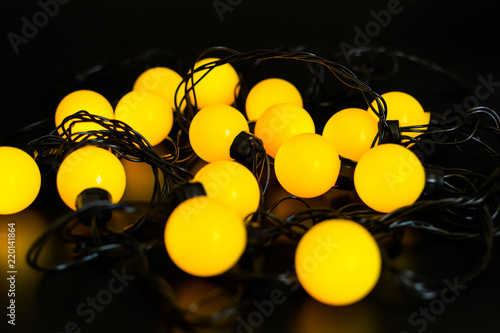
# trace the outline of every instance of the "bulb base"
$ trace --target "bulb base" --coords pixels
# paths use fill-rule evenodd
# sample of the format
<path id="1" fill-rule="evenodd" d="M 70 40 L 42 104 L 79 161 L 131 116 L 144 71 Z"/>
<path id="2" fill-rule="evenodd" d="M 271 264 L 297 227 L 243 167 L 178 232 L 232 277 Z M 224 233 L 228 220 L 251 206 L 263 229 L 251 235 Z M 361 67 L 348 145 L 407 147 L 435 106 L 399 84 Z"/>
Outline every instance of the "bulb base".
<path id="1" fill-rule="evenodd" d="M 445 125 L 446 123 L 445 119 L 443 115 L 431 112 L 430 113 L 429 125 Z"/>
<path id="2" fill-rule="evenodd" d="M 336 182 L 334 188 L 341 190 L 351 191 L 354 190 L 354 171 L 357 164 L 355 161 L 342 157 L 340 157 L 340 168 L 338 177 Z"/>
<path id="3" fill-rule="evenodd" d="M 401 131 L 398 120 L 386 120 L 386 122 L 388 126 L 386 128 L 384 125 L 380 120 L 378 124 L 380 136 L 379 142 L 382 144 L 389 143 L 401 144 Z"/>
<path id="4" fill-rule="evenodd" d="M 435 197 L 441 193 L 444 185 L 444 170 L 441 166 L 431 165 L 426 164 L 424 167 L 426 180 L 425 185 L 421 197 L 424 199 Z"/>
<path id="5" fill-rule="evenodd" d="M 89 188 L 80 193 L 77 197 L 75 205 L 76 205 L 77 211 L 91 204 L 102 202 L 111 203 L 111 197 L 110 193 L 103 189 L 99 188 Z M 112 213 L 111 209 L 104 208 L 97 210 L 93 209 L 79 216 L 80 221 L 87 226 L 91 226 L 93 219 L 99 225 L 104 225 L 111 219 Z"/>
<path id="6" fill-rule="evenodd" d="M 233 142 L 230 147 L 230 157 L 239 162 L 251 170 L 252 170 L 258 154 L 261 153 L 266 153 L 264 147 L 262 140 L 251 134 L 243 131 L 242 130 L 235 138 Z"/>
<path id="7" fill-rule="evenodd" d="M 168 202 L 167 209 L 168 216 L 179 204 L 188 199 L 199 196 L 206 196 L 207 194 L 203 186 L 200 182 L 186 182 L 173 187 L 171 195 Z"/>

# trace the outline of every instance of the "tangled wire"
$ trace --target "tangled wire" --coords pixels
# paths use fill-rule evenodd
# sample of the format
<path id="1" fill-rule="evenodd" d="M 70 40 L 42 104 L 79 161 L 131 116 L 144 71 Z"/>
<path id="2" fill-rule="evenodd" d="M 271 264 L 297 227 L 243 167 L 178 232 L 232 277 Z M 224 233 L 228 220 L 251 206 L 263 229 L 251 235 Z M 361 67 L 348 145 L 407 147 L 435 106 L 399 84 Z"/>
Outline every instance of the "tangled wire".
<path id="1" fill-rule="evenodd" d="M 122 159 L 150 164 L 155 180 L 151 204 L 145 207 L 132 203 L 112 204 L 106 201 L 98 201 L 65 215 L 38 238 L 29 250 L 28 263 L 34 268 L 44 271 L 58 271 L 83 267 L 100 258 L 135 258 L 140 265 L 141 274 L 152 293 L 175 314 L 180 322 L 190 325 L 222 325 L 232 322 L 250 302 L 250 289 L 256 286 L 250 282 L 261 281 L 290 284 L 297 280 L 292 268 L 288 273 L 278 274 L 248 269 L 251 265 L 240 264 L 230 271 L 215 279 L 221 287 L 186 307 L 180 306 L 167 279 L 151 270 L 148 261 L 148 252 L 164 246 L 163 231 L 168 215 L 176 204 L 184 198 L 176 190 L 192 180 L 193 176 L 186 164 L 196 158 L 187 140 L 189 125 L 198 110 L 195 91 L 196 84 L 214 69 L 224 64 L 247 64 L 247 73 L 257 72 L 268 60 L 284 60 L 304 63 L 310 73 L 308 88 L 304 93 L 305 100 L 313 102 L 318 93 L 325 90 L 326 73 L 332 74 L 342 84 L 360 93 L 366 103 L 379 118 L 379 132 L 373 142 L 372 147 L 392 129 L 387 120 L 387 105 L 384 99 L 350 69 L 331 59 L 302 51 L 278 50 L 261 50 L 241 53 L 228 48 L 214 47 L 201 53 L 199 59 L 215 52 L 229 55 L 196 68 L 191 66 L 176 94 L 175 121 L 177 132 L 165 139 L 170 152 L 162 156 L 139 133 L 123 122 L 94 115 L 84 110 L 70 116 L 48 134 L 31 141 L 29 145 L 39 163 L 56 167 L 71 152 L 88 144 L 107 149 Z M 483 244 L 483 251 L 475 266 L 459 278 L 460 283 L 469 283 L 479 276 L 487 267 L 491 258 L 494 239 L 500 232 L 499 218 L 500 206 L 500 167 L 489 175 L 461 168 L 440 168 L 442 183 L 436 193 L 424 194 L 416 203 L 385 214 L 374 211 L 361 202 L 354 202 L 338 207 L 314 207 L 307 200 L 293 196 L 287 196 L 265 205 L 262 200 L 258 210 L 248 215 L 245 220 L 249 238 L 244 258 L 250 262 L 279 239 L 286 238 L 296 244 L 313 225 L 332 219 L 347 219 L 361 224 L 374 236 L 380 246 L 384 264 L 394 281 L 411 295 L 423 299 L 435 298 L 442 289 L 442 279 L 424 276 L 411 270 L 398 267 L 391 249 L 400 244 L 405 232 L 410 229 L 455 241 L 474 241 Z M 451 122 L 444 118 L 441 122 L 400 128 L 400 143 L 412 149 L 417 149 L 422 143 L 456 147 L 460 153 L 470 159 L 499 160 L 498 139 L 500 135 L 500 118 L 491 108 L 477 107 L 465 112 Z M 273 165 L 257 141 L 250 141 L 245 164 L 263 185 L 261 194 L 263 199 L 268 186 Z M 395 61 L 393 72 L 397 72 L 399 59 L 409 60 L 458 81 L 457 77 L 442 68 L 423 59 L 387 49 L 364 49 L 353 55 L 368 62 L 374 56 L 386 55 Z M 43 250 L 51 242 L 61 242 L 71 245 L 72 252 L 64 262 L 47 264 Z M 103 211 L 128 215 L 130 223 L 120 230 L 115 230 L 108 222 L 100 223 L 94 216 Z M 283 218 L 274 212 L 279 206 L 292 200 L 304 208 Z M 225 305 L 209 314 L 203 314 L 198 311 L 203 305 L 227 295 Z M 242 103 L 248 91 L 248 76 L 240 73 L 240 85 L 236 103 Z M 73 132 L 77 123 L 96 123 L 103 129 L 84 132 Z M 85 217 L 90 217 L 86 234 L 76 232 Z M 109 68 L 108 64 L 95 67 L 88 75 L 94 77 L 96 72 Z M 194 73 L 206 71 L 198 81 L 194 81 Z M 129 63 L 130 59 L 114 60 L 118 64 Z M 361 73 L 368 76 L 367 65 Z M 419 133 L 414 137 L 403 133 Z M 78 82 L 86 78 L 78 75 Z M 374 100 L 378 108 L 370 106 Z M 181 112 L 181 104 L 187 105 Z"/>

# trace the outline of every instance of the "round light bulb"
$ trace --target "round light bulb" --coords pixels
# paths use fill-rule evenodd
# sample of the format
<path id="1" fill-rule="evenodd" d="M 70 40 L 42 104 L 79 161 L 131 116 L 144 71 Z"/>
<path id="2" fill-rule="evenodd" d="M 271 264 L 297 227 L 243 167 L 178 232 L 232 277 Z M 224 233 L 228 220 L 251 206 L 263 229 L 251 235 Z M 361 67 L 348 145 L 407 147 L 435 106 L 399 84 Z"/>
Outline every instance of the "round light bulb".
<path id="1" fill-rule="evenodd" d="M 274 166 L 277 179 L 283 188 L 291 194 L 299 197 L 308 198 L 320 196 L 332 188 L 335 184 L 339 174 L 340 166 L 340 158 L 333 145 L 325 138 L 320 135 L 313 133 L 304 133 L 293 137 L 286 141 L 279 149 L 276 155 Z"/>
<path id="2" fill-rule="evenodd" d="M 189 138 L 191 146 L 194 151 L 199 157 L 207 162 L 211 162 L 219 160 L 233 160 L 230 156 L 230 148 L 236 136 L 242 131 L 249 132 L 249 127 L 244 115 L 232 106 L 221 104 L 213 104 L 198 111 L 192 120 L 189 129 Z"/>
<path id="3" fill-rule="evenodd" d="M 137 78 L 133 86 L 133 90 L 143 90 L 152 92 L 164 97 L 167 101 L 171 109 L 175 110 L 175 95 L 177 90 L 183 79 L 176 71 L 166 67 L 153 67 L 141 73 Z M 180 103 L 184 94 L 184 89 L 179 88 L 177 99 L 177 103 Z M 181 112 L 186 103 L 182 103 L 180 108 Z"/>
<path id="4" fill-rule="evenodd" d="M 422 106 L 414 97 L 406 93 L 397 91 L 392 91 L 381 95 L 381 97 L 385 100 L 387 107 L 387 115 L 386 120 L 398 120 L 400 127 L 414 126 L 419 125 L 428 125 L 429 119 L 426 115 Z M 421 133 L 414 132 L 403 132 L 404 135 L 415 137 Z M 379 119 L 377 115 L 368 107 L 368 112 L 378 121 Z M 375 110 L 379 111 L 376 101 L 373 101 L 371 105 Z"/>
<path id="5" fill-rule="evenodd" d="M 212 104 L 221 104 L 230 105 L 234 104 L 236 95 L 237 95 L 239 83 L 239 76 L 235 69 L 228 63 L 219 66 L 211 65 L 207 65 L 216 68 L 196 71 L 192 74 L 193 82 L 190 77 L 187 81 L 187 85 L 188 89 L 192 87 L 194 81 L 194 97 L 192 92 L 189 94 L 191 102 L 194 103 L 194 98 L 195 96 L 198 109 L 204 108 Z M 196 62 L 194 68 L 196 69 L 204 65 L 220 60 L 217 58 L 206 58 Z"/>
<path id="6" fill-rule="evenodd" d="M 426 119 L 426 123 L 429 124 L 431 120 L 431 112 L 424 112 Z"/>
<path id="7" fill-rule="evenodd" d="M 36 198 L 41 188 L 41 174 L 38 165 L 30 155 L 19 148 L 6 146 L 0 146 L 0 215 L 10 215 L 21 211 L 31 205 Z"/>
<path id="8" fill-rule="evenodd" d="M 303 103 L 302 96 L 296 87 L 288 81 L 278 78 L 269 78 L 259 82 L 251 88 L 246 99 L 246 114 L 249 121 L 256 121 L 261 115 L 261 114 L 271 106 L 280 103 L 290 103 L 302 107 Z"/>
<path id="9" fill-rule="evenodd" d="M 56 180 L 58 192 L 67 206 L 76 211 L 76 197 L 86 189 L 95 188 L 105 189 L 111 196 L 113 204 L 119 202 L 125 190 L 126 184 L 126 176 L 124 168 L 119 159 L 109 151 L 95 146 L 86 146 L 74 151 L 64 158 L 58 170 Z"/>
<path id="10" fill-rule="evenodd" d="M 296 135 L 306 133 L 315 133 L 315 127 L 313 119 L 307 111 L 301 107 L 290 103 L 279 103 L 272 106 L 263 112 L 261 116 L 257 119 L 254 132 L 256 136 L 262 140 L 267 154 L 274 158 L 280 146 L 288 139 Z"/>
<path id="11" fill-rule="evenodd" d="M 132 90 L 121 98 L 118 102 L 115 109 L 115 119 L 122 121 L 139 133 L 153 146 L 157 145 L 163 141 L 168 135 L 173 125 L 173 112 L 167 100 L 155 93 L 148 91 Z"/>
<path id="12" fill-rule="evenodd" d="M 194 176 L 193 181 L 200 182 L 203 186 L 209 198 L 214 198 L 226 204 L 236 210 L 243 220 L 247 215 L 256 211 L 260 201 L 260 188 L 257 180 L 250 170 L 241 164 L 235 161 L 221 161 L 223 160 L 209 163 L 202 167 Z"/>
<path id="13" fill-rule="evenodd" d="M 113 108 L 109 101 L 103 95 L 91 90 L 77 90 L 65 96 L 59 103 L 56 109 L 55 116 L 55 125 L 58 126 L 62 123 L 65 118 L 74 114 L 80 111 L 86 111 L 91 114 L 111 119 L 115 118 Z M 104 128 L 96 123 L 88 122 L 79 122 L 74 125 L 72 129 L 72 133 L 96 130 L 103 130 Z M 67 122 L 65 129 L 69 128 L 71 122 Z"/>
<path id="14" fill-rule="evenodd" d="M 339 155 L 357 162 L 365 152 L 369 150 L 378 132 L 378 123 L 369 113 L 362 109 L 356 108 L 348 108 L 337 112 L 328 120 L 324 127 L 322 135 L 329 140 L 335 147 Z"/>
<path id="15" fill-rule="evenodd" d="M 359 196 L 364 203 L 373 209 L 380 212 L 387 213 L 404 206 L 411 205 L 420 197 L 425 185 L 425 171 L 423 166 L 417 156 L 410 150 L 400 145 L 387 143 L 377 146 L 371 149 L 363 155 L 357 164 L 354 173 L 354 182 L 355 188 Z"/>
<path id="16" fill-rule="evenodd" d="M 120 160 L 124 168 L 126 176 L 126 188 L 121 200 L 124 202 L 150 202 L 154 193 L 155 181 L 158 180 L 160 187 L 164 185 L 164 179 L 160 170 L 158 179 L 156 179 L 151 165 L 145 162 L 141 162 L 131 161 L 124 158 Z"/>
<path id="17" fill-rule="evenodd" d="M 356 222 L 340 219 L 322 221 L 315 225 L 304 234 L 298 244 L 295 255 L 295 265 L 298 279 L 300 284 L 311 297 L 325 304 L 340 306 L 349 305 L 359 301 L 365 297 L 373 290 L 379 279 L 381 271 L 381 256 L 379 247 L 373 236 L 363 227 Z"/>
<path id="18" fill-rule="evenodd" d="M 204 196 L 200 196 L 185 200 L 175 208 L 169 217 L 165 229 L 165 245 L 168 253 L 173 262 L 182 270 L 192 275 L 202 277 L 208 277 L 221 274 L 232 268 L 238 261 L 245 250 L 247 236 L 245 224 L 238 213 L 218 200 Z"/>

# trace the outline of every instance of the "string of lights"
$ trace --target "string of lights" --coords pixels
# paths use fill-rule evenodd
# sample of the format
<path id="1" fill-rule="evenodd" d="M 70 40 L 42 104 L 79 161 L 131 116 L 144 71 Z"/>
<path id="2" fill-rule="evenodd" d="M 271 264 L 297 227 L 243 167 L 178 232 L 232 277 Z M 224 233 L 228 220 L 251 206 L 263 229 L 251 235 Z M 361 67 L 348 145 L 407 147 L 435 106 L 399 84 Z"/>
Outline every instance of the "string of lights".
<path id="1" fill-rule="evenodd" d="M 314 298 L 329 305 L 347 305 L 359 301 L 373 289 L 383 268 L 387 269 L 396 284 L 415 297 L 427 300 L 437 296 L 442 288 L 442 278 L 434 278 L 397 266 L 392 248 L 401 244 L 406 232 L 412 230 L 459 242 L 479 242 L 483 250 L 475 266 L 459 278 L 460 283 L 469 283 L 479 276 L 490 262 L 495 237 L 500 233 L 500 168 L 489 174 L 463 168 L 423 164 L 415 152 L 420 143 L 456 148 L 465 158 L 499 161 L 500 118 L 494 110 L 481 106 L 470 109 L 451 121 L 429 122 L 424 110 L 412 96 L 399 92 L 379 94 L 360 77 L 383 80 L 399 71 L 399 59 L 407 60 L 451 79 L 462 89 L 462 80 L 442 67 L 415 56 L 384 48 L 352 50 L 352 56 L 367 63 L 353 70 L 341 64 L 338 56 L 323 57 L 298 49 L 257 50 L 244 53 L 225 47 L 212 47 L 202 52 L 182 77 L 168 76 L 175 84 L 171 104 L 138 88 L 123 96 L 110 115 L 99 115 L 82 106 L 64 116 L 49 133 L 28 143 L 33 159 L 41 165 L 50 165 L 57 174 L 59 194 L 72 211 L 57 221 L 35 241 L 28 253 L 28 263 L 40 271 L 57 271 L 82 268 L 100 258 L 132 258 L 139 263 L 141 275 L 151 292 L 177 320 L 188 325 L 217 326 L 232 322 L 250 302 L 256 281 L 289 284 L 296 281 Z M 218 289 L 185 307 L 179 305 L 168 279 L 151 270 L 148 259 L 151 250 L 166 248 L 168 256 L 178 268 L 188 274 L 217 281 Z M 267 97 L 257 91 L 245 74 L 265 69 L 264 64 L 272 60 L 304 63 L 309 75 L 309 87 L 300 95 L 300 105 L 278 101 L 262 110 L 253 108 L 265 99 L 285 95 L 297 99 L 293 85 L 282 80 L 265 81 L 271 91 Z M 365 110 L 334 111 L 335 102 L 322 100 L 317 104 L 332 109 L 332 122 L 337 126 L 321 135 L 306 110 L 299 127 L 293 121 L 303 115 L 301 108 L 325 91 L 328 74 L 360 96 L 367 106 Z M 119 202 L 126 185 L 104 184 L 108 178 L 126 178 L 119 160 L 149 164 L 153 177 L 153 191 L 149 204 Z M 259 256 L 284 237 L 296 247 L 293 272 L 284 274 L 249 269 Z M 314 261 L 319 240 L 347 247 L 337 255 L 360 260 L 360 267 L 348 268 L 335 256 Z M 357 200 L 338 206 L 316 207 L 308 200 L 332 191 L 344 191 L 356 192 Z M 75 78 L 75 83 L 98 77 L 105 70 L 151 57 L 150 49 L 148 54 L 123 58 L 93 67 Z M 146 99 L 148 109 L 166 111 L 165 121 L 137 122 L 132 115 Z M 52 242 L 61 242 L 67 245 L 69 259 L 50 264 L 44 251 Z M 387 56 L 394 62 L 389 75 L 379 76 L 367 71 L 374 57 Z M 154 123 L 172 122 L 159 131 L 158 137 L 168 152 L 160 155 L 151 139 Z M 70 162 L 94 156 L 96 163 L 117 166 L 105 171 Z M 274 176 L 287 195 L 269 203 L 268 194 Z M 125 214 L 131 221 L 119 232 L 109 226 L 113 214 Z M 227 301 L 209 315 L 197 312 L 202 306 L 222 297 Z M 276 213 L 282 205 L 292 203 L 301 209 L 284 216 Z M 364 142 L 356 142 L 344 136 L 361 130 Z M 202 160 L 204 166 L 195 172 L 187 166 L 193 160 Z M 271 113 L 290 116 L 279 125 Z M 352 294 L 341 293 L 346 285 L 353 285 Z M 341 133 L 345 142 L 337 143 L 335 133 Z M 88 230 L 83 235 L 75 231 L 83 225 Z M 76 182 L 70 175 L 75 171 L 81 172 Z M 22 132 L 37 128 L 41 122 L 27 127 Z M 278 138 L 287 128 L 292 134 Z M 268 124 L 263 121 L 266 112 L 270 114 Z M 417 119 L 412 123 L 404 123 L 406 118 Z M 357 155 L 345 155 L 359 148 Z M 337 251 L 337 245 L 324 251 Z M 219 242 L 216 247 L 212 241 L 215 236 Z M 110 111 L 104 102 L 103 113 Z M 270 143 L 279 146 L 273 152 Z"/>

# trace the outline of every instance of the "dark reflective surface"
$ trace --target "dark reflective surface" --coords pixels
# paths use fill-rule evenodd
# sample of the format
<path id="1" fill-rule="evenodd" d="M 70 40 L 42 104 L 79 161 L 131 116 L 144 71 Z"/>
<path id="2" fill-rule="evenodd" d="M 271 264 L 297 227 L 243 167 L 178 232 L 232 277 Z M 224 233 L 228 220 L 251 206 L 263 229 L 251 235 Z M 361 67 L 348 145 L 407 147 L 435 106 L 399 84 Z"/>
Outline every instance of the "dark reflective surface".
<path id="1" fill-rule="evenodd" d="M 4 34 L 15 33 L 22 41 L 15 48 L 8 38 L 4 39 L 7 74 L 4 78 L 3 101 L 0 139 L 9 144 L 23 146 L 31 139 L 46 132 L 47 126 L 37 131 L 13 135 L 16 129 L 53 116 L 56 85 L 74 74 L 111 57 L 128 41 L 135 38 L 132 49 L 137 50 L 155 45 L 167 45 L 187 67 L 205 47 L 221 45 L 244 51 L 265 48 L 305 46 L 305 50 L 320 54 L 334 54 L 361 43 L 398 49 L 429 59 L 446 67 L 462 78 L 473 95 L 464 95 L 454 84 L 437 74 L 403 62 L 396 76 L 384 81 L 371 80 L 370 85 L 377 91 L 400 90 L 412 93 L 429 109 L 441 113 L 458 105 L 472 105 L 477 101 L 494 109 L 500 108 L 499 29 L 492 2 L 482 1 L 461 4 L 426 1 L 341 1 L 275 2 L 253 1 L 154 1 L 132 2 L 75 0 L 64 4 L 49 0 L 51 11 L 37 3 L 9 3 L 4 11 L 6 18 Z M 44 177 L 39 197 L 29 209 L 11 216 L 0 216 L 0 237 L 2 246 L 1 273 L 1 332 L 292 332 L 412 333 L 417 332 L 497 332 L 500 327 L 498 298 L 500 271 L 500 253 L 496 244 L 489 269 L 470 285 L 451 288 L 435 300 L 419 301 L 403 293 L 385 271 L 373 292 L 359 303 L 346 307 L 330 307 L 314 301 L 298 286 L 258 282 L 245 311 L 238 315 L 232 325 L 212 328 L 179 326 L 173 313 L 154 297 L 150 281 L 137 274 L 134 260 L 100 261 L 76 270 L 46 275 L 33 269 L 25 261 L 28 248 L 37 237 L 68 211 L 57 195 L 53 174 Z M 483 249 L 475 243 L 447 241 L 410 232 L 405 235 L 396 263 L 401 267 L 410 268 L 444 279 L 453 287 L 453 277 L 472 267 Z M 162 247 L 149 252 L 151 270 L 169 280 L 181 305 L 187 306 L 201 296 L 220 289 L 216 281 L 187 276 L 174 267 Z M 8 223 L 16 223 L 16 327 L 6 324 L 8 280 L 6 237 Z M 101 91 L 113 102 L 130 89 L 140 68 L 124 66 L 123 71 L 93 82 L 91 86 Z M 292 269 L 294 244 L 284 239 L 273 245 L 259 263 L 266 271 L 280 274 Z M 438 148 L 432 157 L 435 162 L 468 168 L 489 169 L 491 162 L 454 160 L 449 150 Z M 131 182 L 127 198 L 143 199 L 149 195 L 150 176 L 139 166 L 135 182 Z M 353 192 L 332 191 L 321 197 L 309 201 L 316 206 L 338 206 L 357 198 Z M 231 289 L 199 309 L 199 313 L 210 313 L 231 301 Z M 44 250 L 47 258 L 59 258 L 68 255 L 68 244 L 51 244 Z M 275 210 L 276 216 L 284 216 L 305 208 L 295 201 L 287 201 Z M 267 195 L 269 202 L 286 194 L 273 180 Z M 128 216 L 115 214 L 111 224 L 119 229 L 129 223 Z M 43 20 L 33 29 L 25 25 L 34 20 Z M 323 121 L 324 114 L 318 114 L 316 119 Z M 388 16 L 383 15 L 390 9 L 395 12 Z"/>

